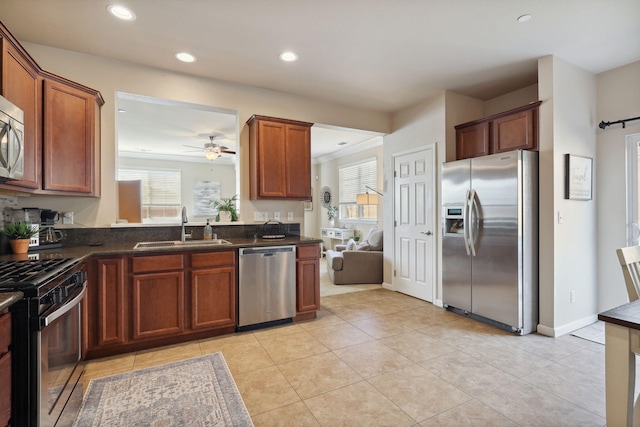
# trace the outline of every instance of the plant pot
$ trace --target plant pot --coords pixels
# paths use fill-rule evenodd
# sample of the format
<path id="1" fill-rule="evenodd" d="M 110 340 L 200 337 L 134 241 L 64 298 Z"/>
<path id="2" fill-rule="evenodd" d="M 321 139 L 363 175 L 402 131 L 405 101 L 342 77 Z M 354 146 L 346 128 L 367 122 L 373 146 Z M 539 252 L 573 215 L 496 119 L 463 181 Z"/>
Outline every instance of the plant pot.
<path id="1" fill-rule="evenodd" d="M 231 222 L 232 217 L 231 212 L 227 211 L 219 211 L 220 219 L 221 222 Z"/>
<path id="2" fill-rule="evenodd" d="M 9 240 L 9 242 L 12 248 L 13 253 L 16 254 L 24 254 L 28 252 L 29 245 L 30 241 L 30 239 L 18 239 L 16 240 Z"/>

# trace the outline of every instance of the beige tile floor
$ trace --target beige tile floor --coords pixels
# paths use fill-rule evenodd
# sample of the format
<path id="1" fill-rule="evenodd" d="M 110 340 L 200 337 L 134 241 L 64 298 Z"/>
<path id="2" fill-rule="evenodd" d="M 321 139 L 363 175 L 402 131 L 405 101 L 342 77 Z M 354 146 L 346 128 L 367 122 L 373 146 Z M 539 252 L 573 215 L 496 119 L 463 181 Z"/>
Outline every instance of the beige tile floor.
<path id="1" fill-rule="evenodd" d="M 93 361 L 88 364 L 85 376 L 90 379 L 219 351 L 223 354 L 256 426 L 546 426 L 605 426 L 604 379 L 604 345 L 568 335 L 553 339 L 535 334 L 520 337 L 446 311 L 423 301 L 383 289 L 364 291 L 322 297 L 318 319 L 275 328 L 230 335 Z"/>

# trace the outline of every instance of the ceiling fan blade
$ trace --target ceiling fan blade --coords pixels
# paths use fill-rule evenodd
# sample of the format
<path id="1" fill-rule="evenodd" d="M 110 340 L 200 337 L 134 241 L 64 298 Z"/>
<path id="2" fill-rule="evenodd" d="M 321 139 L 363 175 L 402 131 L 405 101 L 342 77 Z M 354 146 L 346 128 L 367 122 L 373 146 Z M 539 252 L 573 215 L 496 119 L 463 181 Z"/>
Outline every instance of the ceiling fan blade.
<path id="1" fill-rule="evenodd" d="M 198 147 L 189 145 L 184 145 L 183 143 L 183 147 L 193 148 L 196 149 L 200 150 L 204 149 L 202 147 Z"/>
<path id="2" fill-rule="evenodd" d="M 235 155 L 236 153 L 235 151 L 225 150 L 221 150 L 222 153 L 226 153 Z"/>

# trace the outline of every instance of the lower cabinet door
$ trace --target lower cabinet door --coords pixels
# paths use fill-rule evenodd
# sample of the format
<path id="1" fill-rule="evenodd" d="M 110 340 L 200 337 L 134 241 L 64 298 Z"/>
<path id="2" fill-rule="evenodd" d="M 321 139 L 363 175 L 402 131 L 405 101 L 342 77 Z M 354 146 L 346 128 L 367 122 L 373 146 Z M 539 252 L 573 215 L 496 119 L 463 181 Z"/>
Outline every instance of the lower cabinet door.
<path id="1" fill-rule="evenodd" d="M 191 315 L 192 329 L 204 329 L 236 325 L 236 290 L 235 267 L 224 267 L 192 271 L 191 280 Z"/>
<path id="2" fill-rule="evenodd" d="M 184 277 L 182 271 L 135 275 L 133 277 L 133 295 L 132 299 L 133 307 L 133 340 L 139 340 L 183 333 L 184 329 Z"/>

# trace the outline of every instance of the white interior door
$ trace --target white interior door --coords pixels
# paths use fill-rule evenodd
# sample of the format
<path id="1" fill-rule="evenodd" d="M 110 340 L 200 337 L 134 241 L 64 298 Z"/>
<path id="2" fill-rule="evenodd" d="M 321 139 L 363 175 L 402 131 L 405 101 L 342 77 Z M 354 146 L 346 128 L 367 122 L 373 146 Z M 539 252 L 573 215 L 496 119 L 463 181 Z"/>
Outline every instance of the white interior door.
<path id="1" fill-rule="evenodd" d="M 433 301 L 435 277 L 435 201 L 436 197 L 435 184 L 435 146 L 431 143 L 426 149 L 395 156 L 394 161 L 394 265 L 393 284 L 395 290 L 431 302 Z"/>

